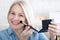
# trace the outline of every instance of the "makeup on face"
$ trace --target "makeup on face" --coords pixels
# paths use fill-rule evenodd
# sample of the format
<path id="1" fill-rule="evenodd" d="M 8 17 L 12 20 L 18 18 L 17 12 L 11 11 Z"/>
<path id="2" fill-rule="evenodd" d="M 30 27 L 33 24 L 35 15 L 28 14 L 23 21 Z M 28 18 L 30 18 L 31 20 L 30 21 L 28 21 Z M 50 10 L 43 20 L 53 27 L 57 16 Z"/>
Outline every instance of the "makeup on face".
<path id="1" fill-rule="evenodd" d="M 24 27 L 27 27 L 28 26 L 34 30 L 37 31 L 37 30 L 33 28 L 34 27 L 27 25 L 29 24 L 24 23 L 21 19 L 20 23 L 24 25 Z"/>

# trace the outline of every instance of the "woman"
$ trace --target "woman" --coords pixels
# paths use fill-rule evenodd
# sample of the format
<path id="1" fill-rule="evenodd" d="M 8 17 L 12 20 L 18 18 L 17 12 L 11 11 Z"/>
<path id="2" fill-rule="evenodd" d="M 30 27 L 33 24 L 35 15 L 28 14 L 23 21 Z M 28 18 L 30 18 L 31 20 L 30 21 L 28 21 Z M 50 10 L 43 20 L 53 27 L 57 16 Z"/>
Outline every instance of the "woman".
<path id="1" fill-rule="evenodd" d="M 34 30 L 30 28 L 30 25 L 26 26 L 26 29 L 22 23 L 19 22 L 22 21 L 27 24 L 27 20 L 25 16 L 24 11 L 21 5 L 22 4 L 24 3 L 21 1 L 19 2 L 17 2 L 13 3 L 9 11 L 8 16 L 8 21 L 10 25 L 11 26 L 7 29 L 0 32 L 0 40 L 48 40 L 46 36 L 42 33 L 39 33 L 35 31 L 32 31 Z"/>

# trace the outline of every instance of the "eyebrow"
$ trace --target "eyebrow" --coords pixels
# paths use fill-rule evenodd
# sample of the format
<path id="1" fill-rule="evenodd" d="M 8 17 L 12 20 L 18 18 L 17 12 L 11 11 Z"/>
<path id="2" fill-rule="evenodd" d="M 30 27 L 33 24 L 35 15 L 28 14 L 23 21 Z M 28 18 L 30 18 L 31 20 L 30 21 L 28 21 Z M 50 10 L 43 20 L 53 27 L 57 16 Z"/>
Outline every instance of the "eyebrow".
<path id="1" fill-rule="evenodd" d="M 25 16 L 25 14 L 23 13 L 18 13 L 21 14 Z"/>
<path id="2" fill-rule="evenodd" d="M 25 15 L 23 11 L 23 13 L 22 14 L 21 12 L 17 14 L 21 14 Z M 9 13 L 13 12 L 16 13 L 14 11 L 10 11 Z"/>
<path id="3" fill-rule="evenodd" d="M 10 9 L 9 13 L 13 12 L 15 11 L 11 11 Z"/>
<path id="4" fill-rule="evenodd" d="M 25 14 L 23 13 L 18 13 L 21 14 Z M 13 12 L 15 11 L 11 11 L 9 12 Z"/>

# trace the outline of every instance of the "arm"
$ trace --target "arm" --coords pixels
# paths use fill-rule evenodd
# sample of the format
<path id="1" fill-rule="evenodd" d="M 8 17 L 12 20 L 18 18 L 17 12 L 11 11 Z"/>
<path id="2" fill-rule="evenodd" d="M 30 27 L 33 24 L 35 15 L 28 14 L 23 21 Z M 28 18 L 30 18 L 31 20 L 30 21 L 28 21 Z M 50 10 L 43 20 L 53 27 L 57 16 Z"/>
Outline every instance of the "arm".
<path id="1" fill-rule="evenodd" d="M 29 38 L 32 33 L 33 29 L 30 28 L 30 26 L 28 26 L 20 33 L 21 32 L 17 32 L 19 33 L 18 35 L 16 31 L 16 35 L 17 34 L 19 40 L 27 40 L 28 38 L 28 36 Z"/>

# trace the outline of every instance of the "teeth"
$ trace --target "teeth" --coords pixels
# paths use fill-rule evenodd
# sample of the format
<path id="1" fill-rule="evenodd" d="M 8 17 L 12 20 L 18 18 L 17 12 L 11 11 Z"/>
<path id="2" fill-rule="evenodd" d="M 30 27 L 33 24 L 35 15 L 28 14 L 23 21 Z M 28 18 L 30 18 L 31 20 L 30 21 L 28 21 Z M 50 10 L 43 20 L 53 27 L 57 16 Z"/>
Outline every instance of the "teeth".
<path id="1" fill-rule="evenodd" d="M 20 23 L 17 22 L 11 22 L 16 25 Z"/>

